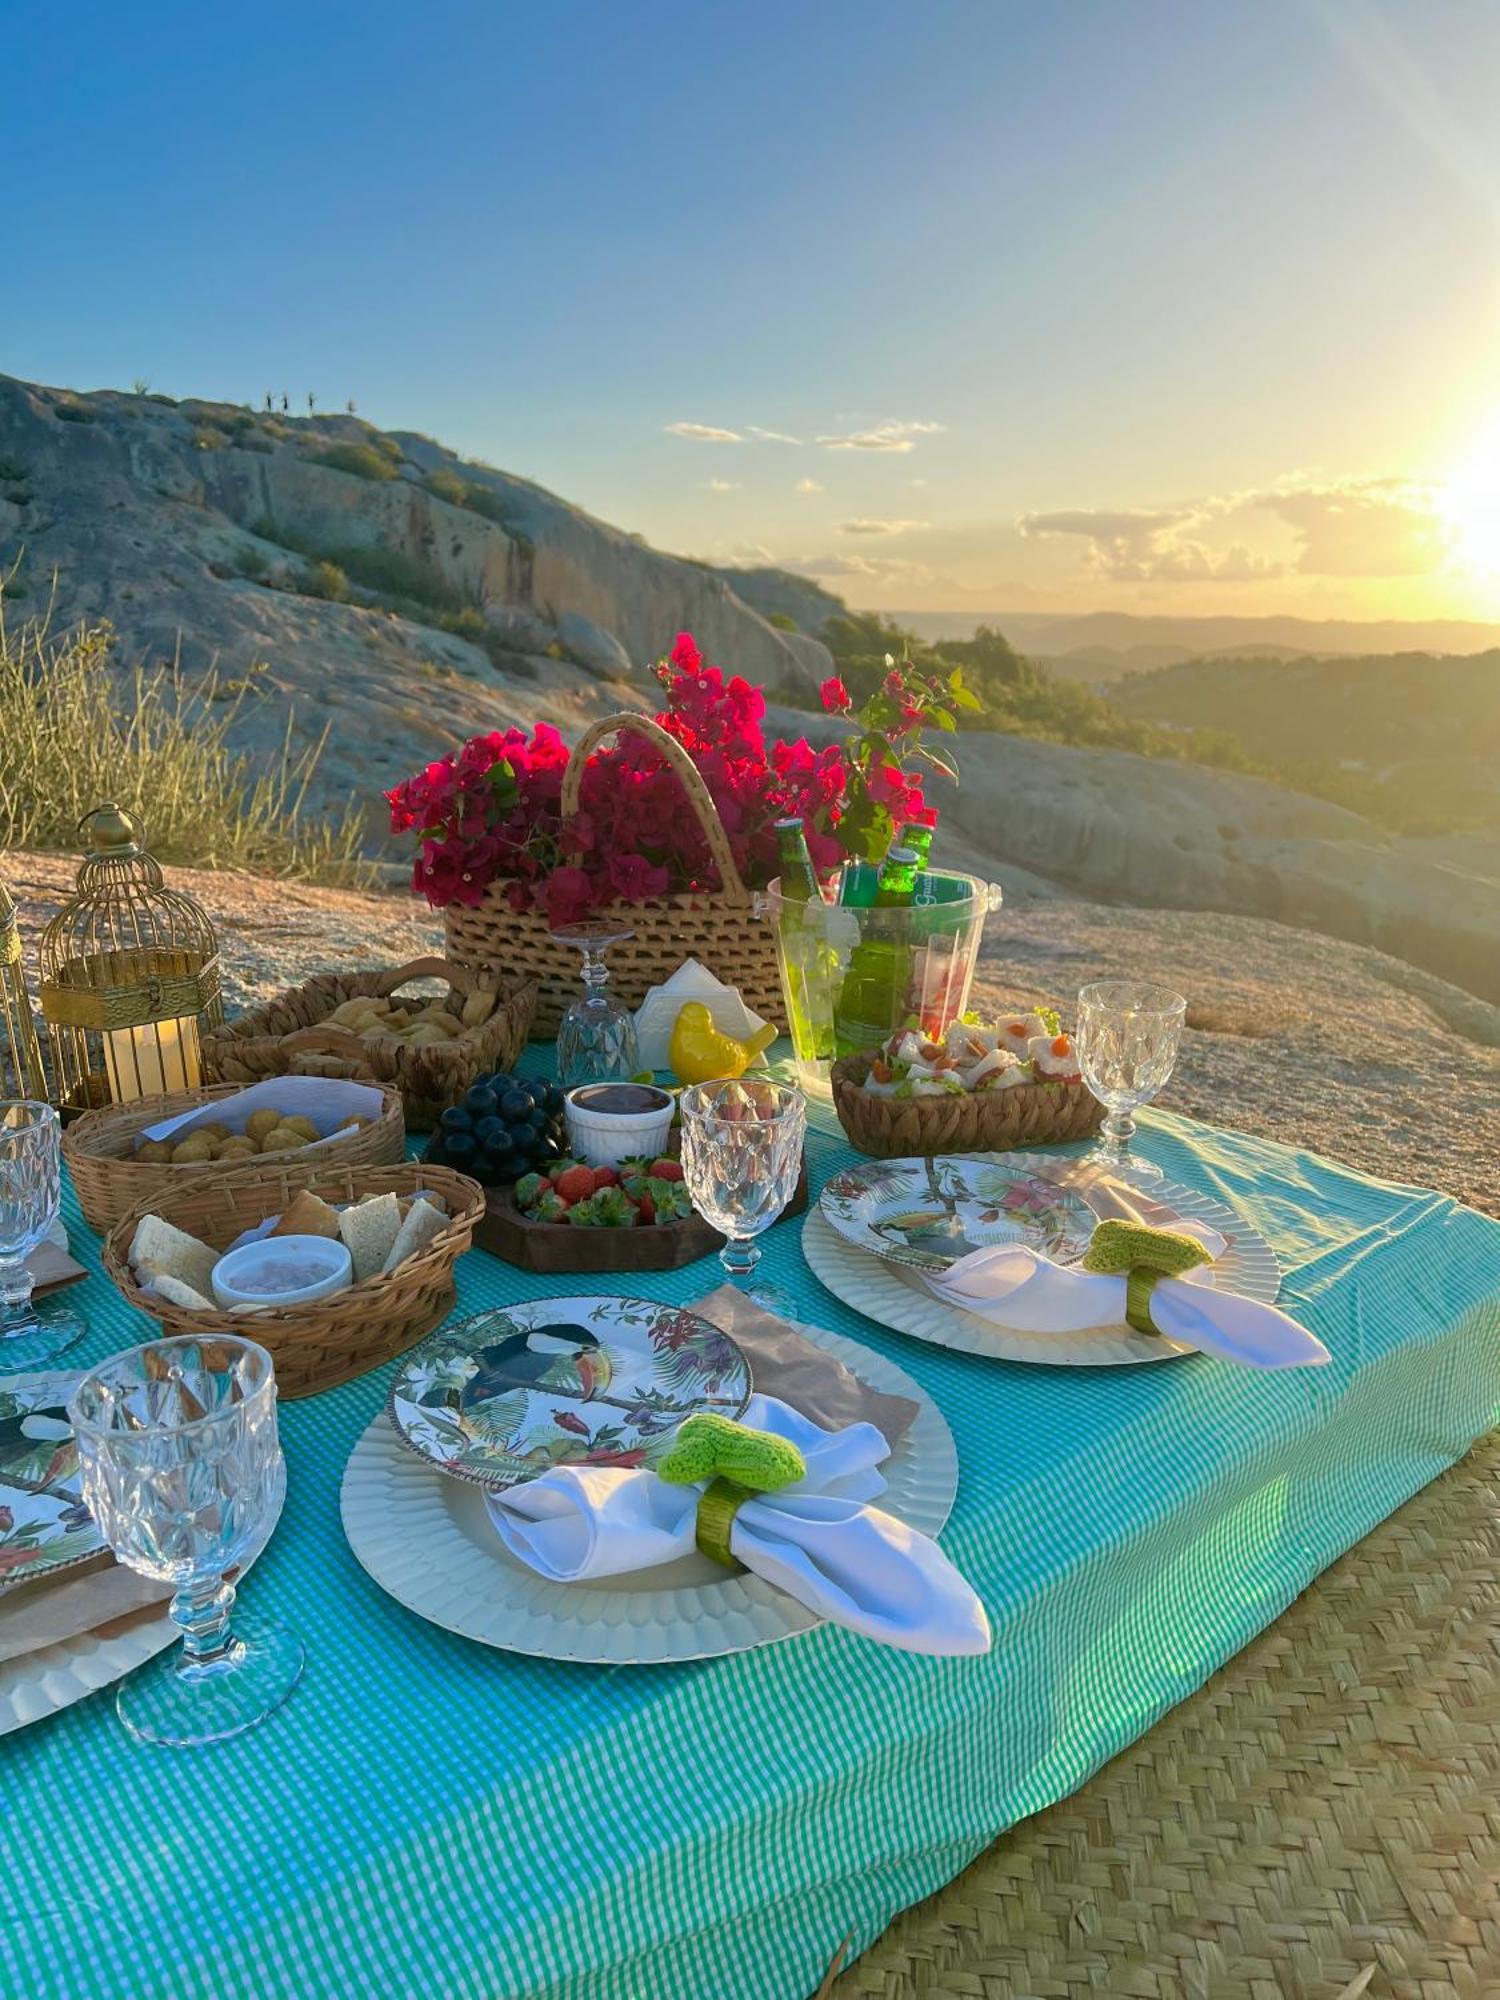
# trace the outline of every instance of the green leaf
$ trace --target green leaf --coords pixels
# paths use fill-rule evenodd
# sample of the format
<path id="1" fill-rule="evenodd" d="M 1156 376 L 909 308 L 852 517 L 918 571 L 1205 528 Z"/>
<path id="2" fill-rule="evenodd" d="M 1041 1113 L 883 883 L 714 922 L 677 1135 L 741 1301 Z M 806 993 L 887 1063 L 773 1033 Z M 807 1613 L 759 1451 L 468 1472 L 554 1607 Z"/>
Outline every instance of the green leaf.
<path id="1" fill-rule="evenodd" d="M 946 709 L 923 710 L 923 723 L 935 724 L 940 729 L 951 733 L 957 731 L 957 724 L 952 712 Z"/>
<path id="2" fill-rule="evenodd" d="M 936 768 L 952 779 L 956 784 L 959 780 L 959 773 L 956 763 L 947 752 L 925 744 L 915 746 L 915 754 L 926 759 Z"/>

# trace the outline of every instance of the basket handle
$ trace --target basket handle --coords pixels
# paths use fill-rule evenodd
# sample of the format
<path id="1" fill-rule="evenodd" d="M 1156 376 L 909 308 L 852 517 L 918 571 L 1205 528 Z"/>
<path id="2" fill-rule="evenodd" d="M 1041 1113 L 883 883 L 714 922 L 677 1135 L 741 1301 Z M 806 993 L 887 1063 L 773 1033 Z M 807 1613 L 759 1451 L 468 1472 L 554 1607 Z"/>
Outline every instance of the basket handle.
<path id="1" fill-rule="evenodd" d="M 584 769 L 589 755 L 611 736 L 624 731 L 634 732 L 660 752 L 679 778 L 718 870 L 723 892 L 733 902 L 749 904 L 750 896 L 736 865 L 719 815 L 703 778 L 681 744 L 650 717 L 635 712 L 622 712 L 596 721 L 575 744 L 563 775 L 560 805 L 565 825 L 578 813 Z"/>
<path id="2" fill-rule="evenodd" d="M 416 958 L 400 968 L 382 975 L 380 982 L 380 997 L 389 998 L 411 981 L 424 978 L 436 978 L 444 980 L 455 990 L 467 997 L 480 989 L 490 990 L 476 972 L 440 956 L 430 955 Z"/>
<path id="3" fill-rule="evenodd" d="M 372 1082 L 378 1081 L 369 1065 L 369 1051 L 362 1039 L 338 1025 L 313 1026 L 293 1031 L 281 1037 L 279 1047 L 288 1054 L 307 1053 L 330 1054 L 348 1059 L 357 1065 L 360 1076 Z"/>

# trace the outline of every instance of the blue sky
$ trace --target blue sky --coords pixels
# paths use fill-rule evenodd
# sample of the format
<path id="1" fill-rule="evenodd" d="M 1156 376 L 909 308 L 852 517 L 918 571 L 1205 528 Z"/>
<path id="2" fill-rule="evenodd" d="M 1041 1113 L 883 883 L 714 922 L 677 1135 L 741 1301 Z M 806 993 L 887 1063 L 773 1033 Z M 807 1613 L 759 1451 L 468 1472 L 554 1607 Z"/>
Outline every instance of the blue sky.
<path id="1" fill-rule="evenodd" d="M 1500 14 L 1490 0 L 1262 0 L 1262 4 L 817 4 L 412 4 L 110 7 L 5 0 L 7 209 L 0 368 L 75 388 L 128 384 L 257 402 L 267 388 L 434 434 L 685 552 L 800 564 L 863 603 L 1412 614 L 1500 614 L 1500 525 L 1485 467 L 1500 438 Z"/>

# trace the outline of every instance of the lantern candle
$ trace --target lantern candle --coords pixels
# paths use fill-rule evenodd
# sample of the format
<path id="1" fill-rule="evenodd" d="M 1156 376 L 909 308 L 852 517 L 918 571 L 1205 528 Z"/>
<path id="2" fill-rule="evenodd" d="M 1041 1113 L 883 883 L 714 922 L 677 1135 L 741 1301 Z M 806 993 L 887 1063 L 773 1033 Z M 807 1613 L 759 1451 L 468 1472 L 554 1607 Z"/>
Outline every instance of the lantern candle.
<path id="1" fill-rule="evenodd" d="M 145 1027 L 106 1031 L 103 1037 L 105 1064 L 111 1099 L 119 1103 L 139 1097 L 199 1088 L 201 1080 L 200 1041 L 196 1018 L 162 1020 Z"/>

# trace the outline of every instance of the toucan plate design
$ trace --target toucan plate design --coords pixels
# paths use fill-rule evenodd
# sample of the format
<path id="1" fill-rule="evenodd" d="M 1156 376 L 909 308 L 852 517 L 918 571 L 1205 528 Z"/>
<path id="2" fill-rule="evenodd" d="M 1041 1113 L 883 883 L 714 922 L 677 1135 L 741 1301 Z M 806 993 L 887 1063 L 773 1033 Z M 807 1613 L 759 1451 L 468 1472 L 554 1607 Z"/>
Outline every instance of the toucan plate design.
<path id="1" fill-rule="evenodd" d="M 0 1379 L 0 1592 L 97 1556 L 104 1544 L 82 1499 L 77 1451 L 66 1412 L 66 1400 L 80 1377 L 75 1371 Z"/>
<path id="2" fill-rule="evenodd" d="M 1097 1218 L 1079 1193 L 991 1155 L 956 1156 L 873 1161 L 834 1175 L 824 1188 L 820 1208 L 832 1228 L 849 1243 L 884 1259 L 923 1271 L 941 1271 L 973 1251 L 998 1245 L 1023 1244 L 1063 1264 L 1077 1261 L 1087 1250 Z"/>
<path id="3" fill-rule="evenodd" d="M 752 1391 L 749 1366 L 733 1339 L 698 1314 L 657 1302 L 591 1296 L 532 1301 L 486 1312 L 441 1330 L 410 1355 L 393 1385 L 388 1414 L 404 1442 L 448 1473 L 497 1489 L 514 1485 L 566 1463 L 636 1467 L 652 1464 L 670 1448 L 677 1428 L 686 1415 L 706 1409 L 737 1419 Z"/>

